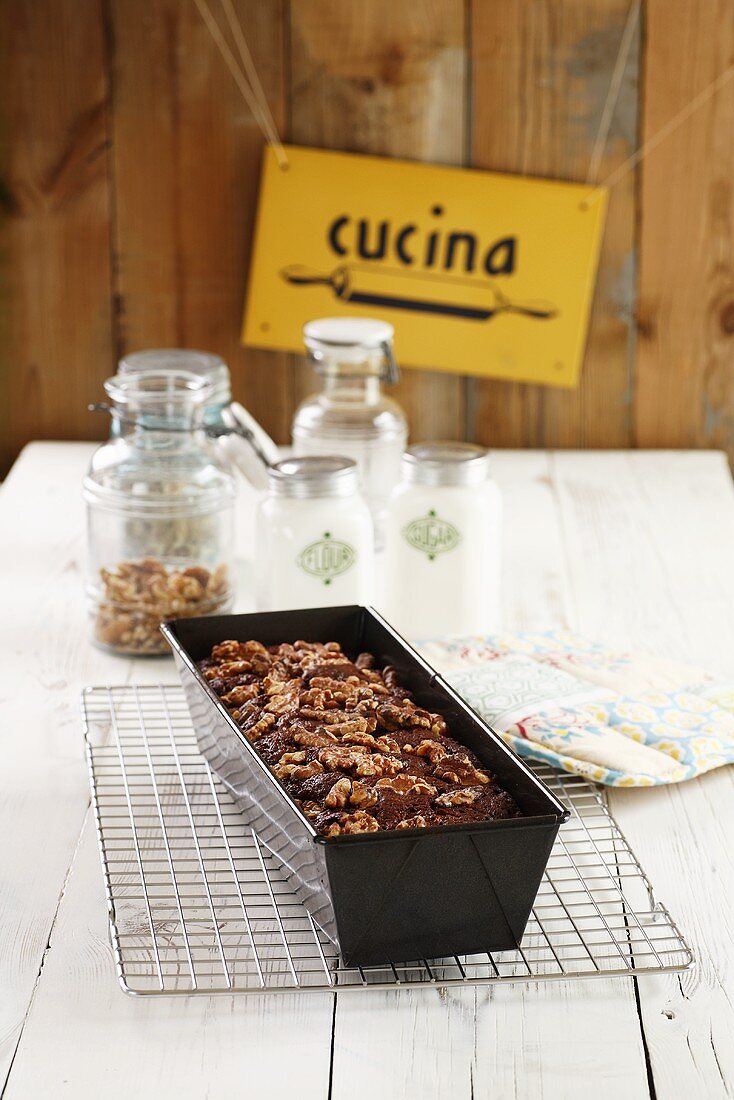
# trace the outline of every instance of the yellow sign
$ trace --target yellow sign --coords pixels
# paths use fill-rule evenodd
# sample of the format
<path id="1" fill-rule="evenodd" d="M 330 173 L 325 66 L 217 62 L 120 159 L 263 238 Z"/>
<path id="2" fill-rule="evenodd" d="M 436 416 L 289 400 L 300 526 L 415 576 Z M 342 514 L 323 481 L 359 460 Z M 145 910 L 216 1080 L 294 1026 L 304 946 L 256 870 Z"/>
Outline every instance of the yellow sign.
<path id="1" fill-rule="evenodd" d="M 257 347 L 301 350 L 303 323 L 324 316 L 376 317 L 393 323 L 396 331 L 396 356 L 403 365 L 568 387 L 577 384 L 583 354 L 606 205 L 604 191 L 588 203 L 588 186 L 288 146 L 288 168 L 279 168 L 272 149 L 266 149 L 242 340 Z"/>

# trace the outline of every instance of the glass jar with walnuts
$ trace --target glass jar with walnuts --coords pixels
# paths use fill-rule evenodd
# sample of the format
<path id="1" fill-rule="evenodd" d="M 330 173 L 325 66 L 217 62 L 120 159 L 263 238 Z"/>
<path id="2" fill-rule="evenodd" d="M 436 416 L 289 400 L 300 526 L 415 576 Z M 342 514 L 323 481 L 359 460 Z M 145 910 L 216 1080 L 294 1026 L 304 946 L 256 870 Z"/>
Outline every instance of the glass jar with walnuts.
<path id="1" fill-rule="evenodd" d="M 211 383 L 187 371 L 152 371 L 111 378 L 104 385 L 110 404 L 103 407 L 114 417 L 117 431 L 94 453 L 83 485 L 87 508 L 88 564 L 86 588 L 94 642 L 111 651 L 134 655 L 154 655 L 169 651 L 158 629 L 162 619 L 211 614 L 229 610 L 233 597 L 233 542 L 234 478 L 221 451 L 205 436 L 203 415 L 211 396 Z"/>

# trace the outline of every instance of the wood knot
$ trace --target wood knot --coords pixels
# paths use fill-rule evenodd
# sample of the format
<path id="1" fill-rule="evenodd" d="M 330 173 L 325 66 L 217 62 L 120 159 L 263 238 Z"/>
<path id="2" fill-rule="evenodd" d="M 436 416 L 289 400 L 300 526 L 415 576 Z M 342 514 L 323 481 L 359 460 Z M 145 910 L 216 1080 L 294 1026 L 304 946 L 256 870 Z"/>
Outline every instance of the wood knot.
<path id="1" fill-rule="evenodd" d="M 656 330 L 656 324 L 653 315 L 638 309 L 636 317 L 636 323 L 638 338 L 649 340 L 655 336 Z"/>
<path id="2" fill-rule="evenodd" d="M 727 335 L 734 334 L 734 301 L 731 301 L 724 305 L 720 315 L 720 324 L 722 332 Z"/>
<path id="3" fill-rule="evenodd" d="M 403 72 L 405 60 L 405 54 L 399 45 L 396 44 L 386 51 L 382 58 L 381 73 L 382 80 L 387 84 L 398 85 L 403 82 Z"/>

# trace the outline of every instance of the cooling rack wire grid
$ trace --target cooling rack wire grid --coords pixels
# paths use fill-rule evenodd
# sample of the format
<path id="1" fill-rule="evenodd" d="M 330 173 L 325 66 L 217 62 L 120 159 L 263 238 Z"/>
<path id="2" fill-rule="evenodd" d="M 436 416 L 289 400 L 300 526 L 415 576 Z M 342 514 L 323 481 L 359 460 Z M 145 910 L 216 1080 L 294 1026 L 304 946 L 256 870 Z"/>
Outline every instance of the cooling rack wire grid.
<path id="1" fill-rule="evenodd" d="M 368 968 L 344 968 L 337 951 L 294 896 L 279 861 L 247 823 L 198 750 L 181 687 L 175 686 L 85 688 L 82 704 L 87 756 L 109 914 L 110 934 L 119 981 L 125 991 L 137 995 L 345 990 L 486 984 L 680 971 L 692 966 L 692 953 L 668 911 L 655 899 L 650 882 L 604 802 L 603 794 L 591 783 L 537 763 L 536 772 L 571 810 L 571 816 L 560 831 L 519 949 Z"/>

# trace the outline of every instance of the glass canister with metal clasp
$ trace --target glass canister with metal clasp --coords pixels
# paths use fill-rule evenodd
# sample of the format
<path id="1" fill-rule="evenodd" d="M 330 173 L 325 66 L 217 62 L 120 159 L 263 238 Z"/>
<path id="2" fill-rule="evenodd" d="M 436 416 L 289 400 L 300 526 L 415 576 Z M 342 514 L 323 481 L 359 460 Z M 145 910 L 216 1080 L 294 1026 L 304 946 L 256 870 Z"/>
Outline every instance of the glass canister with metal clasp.
<path id="1" fill-rule="evenodd" d="M 263 489 L 267 486 L 267 467 L 279 460 L 280 456 L 277 446 L 253 416 L 240 404 L 232 400 L 230 371 L 225 361 L 219 355 L 194 349 L 176 348 L 146 349 L 126 355 L 118 363 L 118 375 L 125 378 L 152 371 L 161 373 L 187 371 L 200 377 L 211 386 L 202 417 L 202 422 L 209 435 L 221 439 L 228 456 L 253 486 Z M 113 418 L 111 434 L 115 434 L 117 421 Z"/>
<path id="2" fill-rule="evenodd" d="M 212 614 L 230 609 L 233 597 L 233 519 L 235 482 L 229 463 L 203 430 L 204 415 L 212 400 L 213 384 L 189 372 L 151 370 L 116 376 L 103 384 L 110 403 L 104 406 L 116 422 L 112 437 L 95 451 L 83 484 L 87 510 L 88 560 L 86 589 L 95 642 L 111 651 L 139 655 L 166 653 L 168 649 L 158 627 L 164 618 Z"/>
<path id="3" fill-rule="evenodd" d="M 314 367 L 323 380 L 323 390 L 302 402 L 293 420 L 293 447 L 297 455 L 343 455 L 355 460 L 358 469 L 362 493 L 372 513 L 377 547 L 382 545 L 385 511 L 390 494 L 399 479 L 401 457 L 406 445 L 408 432 L 407 420 L 399 404 L 383 392 L 383 383 L 396 383 L 399 375 L 392 348 L 393 326 L 383 321 L 350 317 L 313 320 L 304 326 L 304 341 Z"/>
<path id="4" fill-rule="evenodd" d="M 211 388 L 202 414 L 202 424 L 208 435 L 217 440 L 217 447 L 233 465 L 236 475 L 238 501 L 235 511 L 235 535 L 237 556 L 248 562 L 253 561 L 256 553 L 252 516 L 257 504 L 258 494 L 267 488 L 267 469 L 281 457 L 277 446 L 249 411 L 232 399 L 230 371 L 225 361 L 218 355 L 201 350 L 182 348 L 162 348 L 144 350 L 125 355 L 119 362 L 118 375 L 127 378 L 153 370 L 162 373 L 187 371 L 209 383 Z M 112 419 L 112 435 L 116 433 L 118 420 Z"/>

